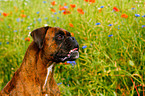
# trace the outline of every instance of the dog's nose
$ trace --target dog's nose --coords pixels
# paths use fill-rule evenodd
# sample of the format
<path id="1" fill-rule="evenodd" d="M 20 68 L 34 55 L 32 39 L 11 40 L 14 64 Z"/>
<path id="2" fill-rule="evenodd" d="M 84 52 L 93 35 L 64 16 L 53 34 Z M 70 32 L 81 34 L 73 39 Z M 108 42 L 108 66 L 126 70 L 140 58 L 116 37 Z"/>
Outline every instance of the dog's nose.
<path id="1" fill-rule="evenodd" d="M 73 37 L 71 37 L 71 40 L 75 43 L 74 47 L 79 49 L 79 45 L 75 38 Z"/>
<path id="2" fill-rule="evenodd" d="M 77 48 L 78 48 L 79 51 L 79 45 L 78 44 L 74 47 Z"/>

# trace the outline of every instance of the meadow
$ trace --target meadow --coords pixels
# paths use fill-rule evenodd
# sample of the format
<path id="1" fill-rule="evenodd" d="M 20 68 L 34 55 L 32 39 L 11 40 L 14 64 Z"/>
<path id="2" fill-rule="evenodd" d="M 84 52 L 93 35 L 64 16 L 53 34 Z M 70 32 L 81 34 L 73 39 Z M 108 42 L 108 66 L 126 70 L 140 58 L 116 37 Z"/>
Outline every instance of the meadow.
<path id="1" fill-rule="evenodd" d="M 55 68 L 55 73 L 54 77 L 59 87 L 62 96 L 128 96 L 145 96 L 145 32 L 145 0 L 54 0 L 0 0 L 0 91 L 12 77 L 14 72 L 18 69 L 22 61 L 27 48 L 32 41 L 32 37 L 28 34 L 35 29 L 40 27 L 47 26 L 59 27 L 67 30 L 76 38 L 80 46 L 79 53 L 80 51 L 80 56 L 77 60 L 72 62 L 68 61 L 67 62 L 58 64 Z"/>

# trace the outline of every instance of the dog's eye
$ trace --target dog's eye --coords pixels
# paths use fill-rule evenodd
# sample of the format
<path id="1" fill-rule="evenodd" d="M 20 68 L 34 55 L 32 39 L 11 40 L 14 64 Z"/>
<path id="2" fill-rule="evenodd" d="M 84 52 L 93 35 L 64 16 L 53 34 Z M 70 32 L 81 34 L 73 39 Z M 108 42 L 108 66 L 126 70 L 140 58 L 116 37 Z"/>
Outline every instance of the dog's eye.
<path id="1" fill-rule="evenodd" d="M 58 40 L 60 40 L 64 39 L 64 36 L 62 35 L 58 35 L 57 39 L 58 37 Z"/>

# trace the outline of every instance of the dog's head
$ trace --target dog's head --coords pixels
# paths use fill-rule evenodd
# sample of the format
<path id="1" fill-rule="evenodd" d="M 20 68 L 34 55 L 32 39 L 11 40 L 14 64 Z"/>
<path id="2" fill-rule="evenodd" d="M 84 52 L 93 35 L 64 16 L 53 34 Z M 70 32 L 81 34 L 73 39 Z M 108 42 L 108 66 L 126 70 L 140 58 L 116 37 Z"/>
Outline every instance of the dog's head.
<path id="1" fill-rule="evenodd" d="M 78 53 L 79 47 L 79 46 L 75 38 L 71 36 L 71 34 L 67 31 L 64 29 L 57 27 L 52 27 L 46 26 L 48 27 L 42 27 L 35 30 L 31 32 L 31 35 L 34 41 L 42 52 L 43 53 L 42 56 L 47 59 L 49 60 L 53 60 L 53 62 L 63 62 L 68 60 L 71 61 L 77 59 L 79 56 L 79 51 Z"/>

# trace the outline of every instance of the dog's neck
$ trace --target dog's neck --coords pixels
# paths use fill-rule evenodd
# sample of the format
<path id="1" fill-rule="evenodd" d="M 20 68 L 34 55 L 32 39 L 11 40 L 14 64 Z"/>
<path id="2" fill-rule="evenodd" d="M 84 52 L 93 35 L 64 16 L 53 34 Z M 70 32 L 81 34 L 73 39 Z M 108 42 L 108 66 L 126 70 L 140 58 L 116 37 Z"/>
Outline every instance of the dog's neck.
<path id="1" fill-rule="evenodd" d="M 42 88 L 45 88 L 46 87 L 49 82 L 50 84 L 50 82 L 53 77 L 54 70 L 55 64 L 54 62 L 46 60 L 44 60 L 45 58 L 40 56 L 45 53 L 43 53 L 42 50 L 40 50 L 34 42 L 32 42 L 29 47 L 25 54 L 25 56 L 21 67 L 25 72 L 26 70 L 29 75 L 32 74 L 33 78 L 35 75 L 35 78 L 37 78 L 39 82 L 40 83 Z M 27 55 L 27 59 L 29 56 L 29 60 L 26 60 L 25 58 Z M 29 70 L 25 69 L 27 68 L 31 68 Z M 24 62 L 28 61 L 27 62 L 27 63 Z M 32 52 L 33 54 L 30 53 Z M 35 65 L 30 65 L 33 64 Z"/>

